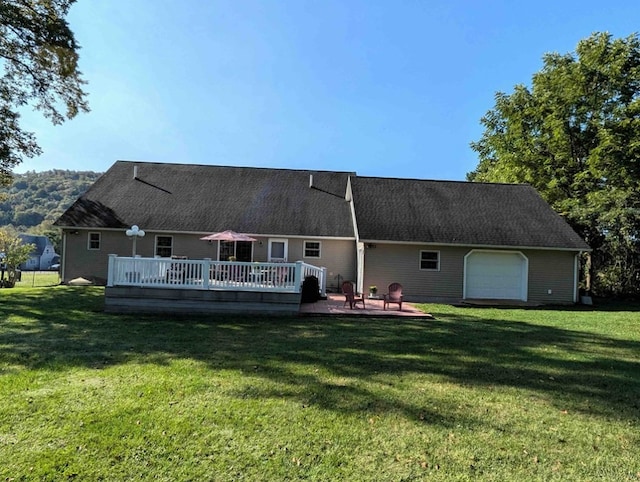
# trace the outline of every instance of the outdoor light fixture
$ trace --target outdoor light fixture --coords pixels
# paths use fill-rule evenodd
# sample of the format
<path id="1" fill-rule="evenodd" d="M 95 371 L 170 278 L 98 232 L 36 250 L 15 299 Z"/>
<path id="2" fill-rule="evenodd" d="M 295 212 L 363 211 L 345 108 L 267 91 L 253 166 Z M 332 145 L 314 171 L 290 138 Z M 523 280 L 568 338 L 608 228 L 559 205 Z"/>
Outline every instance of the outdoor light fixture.
<path id="1" fill-rule="evenodd" d="M 133 225 L 130 229 L 126 230 L 126 235 L 131 238 L 133 239 L 133 252 L 132 256 L 135 257 L 136 255 L 136 246 L 137 238 L 140 237 L 144 237 L 145 235 L 145 231 L 141 230 L 137 225 Z"/>

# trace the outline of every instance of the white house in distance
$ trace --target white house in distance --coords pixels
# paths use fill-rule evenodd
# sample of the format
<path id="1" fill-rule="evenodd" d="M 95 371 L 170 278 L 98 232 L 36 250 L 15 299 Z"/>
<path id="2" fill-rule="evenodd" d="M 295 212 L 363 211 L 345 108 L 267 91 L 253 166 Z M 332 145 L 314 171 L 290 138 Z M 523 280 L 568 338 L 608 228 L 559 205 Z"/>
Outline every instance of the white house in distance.
<path id="1" fill-rule="evenodd" d="M 52 266 L 60 261 L 60 257 L 55 251 L 55 249 L 48 237 L 39 235 L 21 234 L 19 236 L 23 244 L 32 244 L 36 247 L 31 254 L 30 258 L 24 263 L 20 265 L 20 269 L 25 271 L 44 270 L 50 270 Z"/>

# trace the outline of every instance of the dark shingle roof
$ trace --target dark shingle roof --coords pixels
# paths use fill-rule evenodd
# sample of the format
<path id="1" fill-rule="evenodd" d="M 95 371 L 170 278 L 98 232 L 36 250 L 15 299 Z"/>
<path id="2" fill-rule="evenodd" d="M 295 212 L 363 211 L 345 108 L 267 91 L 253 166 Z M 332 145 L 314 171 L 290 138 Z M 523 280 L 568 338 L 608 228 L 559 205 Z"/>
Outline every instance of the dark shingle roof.
<path id="1" fill-rule="evenodd" d="M 127 228 L 135 224 L 146 230 L 181 232 L 215 232 L 229 229 L 239 232 L 254 234 L 296 235 L 340 237 L 355 237 L 349 207 L 344 198 L 349 175 L 354 173 L 299 170 L 271 169 L 118 161 L 55 222 L 57 226 L 100 228 Z M 309 188 L 309 175 L 313 173 L 314 185 L 335 195 Z M 137 180 L 132 176 L 137 165 Z"/>
<path id="2" fill-rule="evenodd" d="M 46 247 L 51 244 L 50 240 L 46 236 L 40 235 L 22 234 L 17 235 L 21 240 L 23 244 L 32 244 L 35 246 L 34 251 L 30 254 L 33 256 L 40 256 L 43 254 Z"/>
<path id="3" fill-rule="evenodd" d="M 233 167 L 118 161 L 56 221 L 56 225 L 65 227 L 126 229 L 135 223 L 145 230 L 155 231 L 208 233 L 230 229 L 240 232 L 259 235 L 353 237 L 354 233 L 348 204 L 344 199 L 347 180 L 350 175 L 360 239 L 367 240 L 486 246 L 540 247 L 583 250 L 589 248 L 560 216 L 555 213 L 533 188 L 527 185 L 494 184 L 364 177 L 355 177 L 356 173 L 298 170 Z M 313 174 L 315 190 L 309 188 L 309 174 Z M 134 180 L 134 166 L 138 177 Z"/>
<path id="4" fill-rule="evenodd" d="M 351 180 L 359 237 L 364 240 L 377 240 L 486 246 L 538 247 L 585 250 L 590 248 L 559 215 L 555 213 L 530 185 L 519 185 L 360 177 L 356 177 Z"/>

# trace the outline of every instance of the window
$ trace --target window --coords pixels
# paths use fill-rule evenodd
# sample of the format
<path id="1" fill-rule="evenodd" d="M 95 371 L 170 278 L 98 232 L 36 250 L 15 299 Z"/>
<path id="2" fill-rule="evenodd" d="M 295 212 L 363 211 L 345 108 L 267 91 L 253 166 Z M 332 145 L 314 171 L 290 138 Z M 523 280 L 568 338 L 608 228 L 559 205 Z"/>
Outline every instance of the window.
<path id="1" fill-rule="evenodd" d="M 439 271 L 440 268 L 439 263 L 439 251 L 420 251 L 420 270 L 428 270 Z"/>
<path id="2" fill-rule="evenodd" d="M 270 262 L 286 262 L 288 254 L 288 240 L 284 239 L 269 239 L 268 258 Z"/>
<path id="3" fill-rule="evenodd" d="M 321 258 L 321 243 L 318 241 L 304 241 L 304 257 L 311 258 Z"/>
<path id="4" fill-rule="evenodd" d="M 230 257 L 235 256 L 235 241 L 220 241 L 219 248 L 219 261 L 228 261 Z"/>
<path id="5" fill-rule="evenodd" d="M 88 234 L 88 249 L 91 250 L 98 250 L 100 249 L 101 239 L 101 233 L 95 232 L 91 232 L 89 233 Z"/>
<path id="6" fill-rule="evenodd" d="M 252 262 L 252 242 L 246 241 L 220 241 L 219 250 L 219 261 L 228 261 L 231 256 L 235 257 L 237 261 L 248 262 Z"/>
<path id="7" fill-rule="evenodd" d="M 161 257 L 171 257 L 173 250 L 173 236 L 156 236 L 156 240 L 155 255 Z"/>
<path id="8" fill-rule="evenodd" d="M 248 262 L 252 262 L 252 255 L 253 243 L 249 241 L 237 241 L 236 244 L 236 255 L 237 261 Z"/>

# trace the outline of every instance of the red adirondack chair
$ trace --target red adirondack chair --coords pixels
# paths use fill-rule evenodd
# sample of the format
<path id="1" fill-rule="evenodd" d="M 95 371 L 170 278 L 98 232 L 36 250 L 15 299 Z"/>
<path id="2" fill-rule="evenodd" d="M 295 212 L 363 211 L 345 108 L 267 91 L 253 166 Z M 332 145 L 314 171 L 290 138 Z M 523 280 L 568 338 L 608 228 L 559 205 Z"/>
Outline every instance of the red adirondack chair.
<path id="1" fill-rule="evenodd" d="M 403 297 L 402 292 L 403 288 L 401 284 L 397 283 L 393 283 L 388 286 L 388 293 L 384 295 L 383 307 L 384 311 L 390 303 L 394 303 L 399 305 L 399 310 L 402 311 L 402 307 Z"/>
<path id="2" fill-rule="evenodd" d="M 355 293 L 355 291 L 352 282 L 348 281 L 342 282 L 342 291 L 345 296 L 345 301 L 343 307 L 349 302 L 350 309 L 353 309 L 355 304 L 357 307 L 357 303 L 362 303 L 362 307 L 365 308 L 364 295 Z"/>

